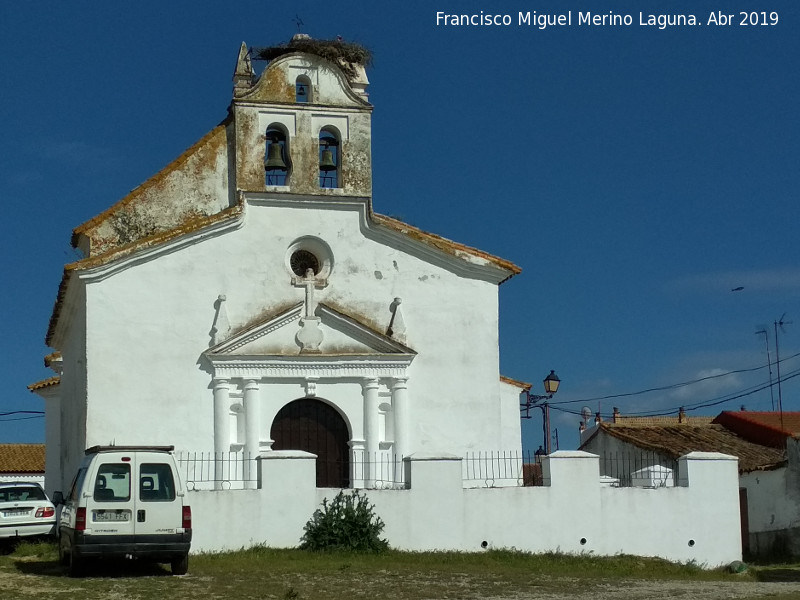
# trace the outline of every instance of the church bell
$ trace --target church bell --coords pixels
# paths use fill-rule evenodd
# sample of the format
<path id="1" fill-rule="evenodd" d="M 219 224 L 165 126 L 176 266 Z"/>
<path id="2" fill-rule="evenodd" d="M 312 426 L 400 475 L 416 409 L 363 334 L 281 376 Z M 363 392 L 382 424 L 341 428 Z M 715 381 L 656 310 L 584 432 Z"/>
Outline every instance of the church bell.
<path id="1" fill-rule="evenodd" d="M 319 167 L 321 171 L 326 172 L 335 171 L 337 167 L 336 166 L 333 155 L 333 151 L 327 145 L 322 153 Z"/>
<path id="2" fill-rule="evenodd" d="M 287 170 L 287 166 L 283 158 L 282 147 L 277 141 L 272 141 L 269 146 L 267 159 L 265 161 L 265 170 L 278 170 L 285 171 Z"/>

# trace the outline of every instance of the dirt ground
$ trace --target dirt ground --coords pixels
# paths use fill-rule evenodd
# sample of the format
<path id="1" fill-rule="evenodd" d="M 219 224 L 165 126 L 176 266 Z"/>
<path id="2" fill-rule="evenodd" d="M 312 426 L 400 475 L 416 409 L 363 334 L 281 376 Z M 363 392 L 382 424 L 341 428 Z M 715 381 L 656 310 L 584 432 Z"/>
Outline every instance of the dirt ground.
<path id="1" fill-rule="evenodd" d="M 467 571 L 459 573 L 400 573 L 377 570 L 368 574 L 343 568 L 335 572 L 299 570 L 289 573 L 262 572 L 257 580 L 254 572 L 232 572 L 226 568 L 214 571 L 208 564 L 185 576 L 171 577 L 168 568 L 149 564 L 133 565 L 126 563 L 96 569 L 83 579 L 71 579 L 57 561 L 21 558 L 0 565 L 0 599 L 80 597 L 84 600 L 196 600 L 202 598 L 209 600 L 266 600 L 371 600 L 375 599 L 420 600 L 635 600 L 800 599 L 800 568 L 778 567 L 758 570 L 759 578 L 768 581 L 753 581 L 750 576 L 723 581 L 597 578 L 532 575 L 528 578 L 509 579 L 498 573 L 494 575 Z"/>
<path id="2" fill-rule="evenodd" d="M 611 583 L 598 583 L 596 588 L 577 593 L 573 591 L 544 595 L 517 596 L 512 600 L 671 600 L 675 599 L 690 600 L 745 599 L 769 598 L 776 599 L 800 598 L 800 581 L 794 582 L 698 582 L 628 580 Z"/>

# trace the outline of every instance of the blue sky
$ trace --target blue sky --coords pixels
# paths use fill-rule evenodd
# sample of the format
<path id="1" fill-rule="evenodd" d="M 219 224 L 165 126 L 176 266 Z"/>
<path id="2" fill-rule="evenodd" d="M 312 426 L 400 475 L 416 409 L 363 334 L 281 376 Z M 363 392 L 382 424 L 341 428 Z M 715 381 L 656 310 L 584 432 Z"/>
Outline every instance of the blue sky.
<path id="1" fill-rule="evenodd" d="M 671 2 L 611 0 L 408 2 L 267 3 L 244 0 L 235 4 L 203 2 L 0 2 L 0 119 L 0 196 L 6 215 L 2 243 L 4 277 L 0 412 L 43 409 L 43 402 L 25 387 L 51 374 L 43 365 L 44 338 L 63 265 L 77 257 L 69 245 L 71 229 L 100 212 L 155 173 L 225 117 L 239 44 L 266 46 L 289 40 L 300 17 L 303 31 L 317 38 L 341 37 L 367 45 L 374 53 L 369 92 L 373 105 L 374 206 L 377 211 L 516 262 L 524 272 L 501 286 L 501 372 L 538 385 L 551 368 L 563 379 L 552 416 L 562 449 L 577 446 L 578 413 L 584 405 L 608 415 L 616 405 L 625 413 L 660 412 L 718 402 L 688 414 L 714 414 L 724 409 L 770 410 L 770 390 L 751 391 L 769 381 L 764 337 L 754 332 L 767 325 L 771 359 L 775 360 L 773 322 L 785 314 L 789 323 L 779 337 L 784 410 L 800 410 L 800 358 L 800 325 L 799 172 L 800 8 L 790 0 L 774 0 L 766 9 L 779 15 L 776 26 L 741 26 L 739 12 L 763 9 L 765 3 L 675 0 Z M 44 419 L 0 415 L 0 441 L 44 441 Z M 515 22 L 509 27 L 437 27 L 435 13 L 510 14 Z M 667 11 L 696 14 L 703 26 L 664 28 L 639 26 L 639 15 Z M 543 29 L 516 25 L 518 12 L 573 14 L 573 26 Z M 578 12 L 631 14 L 629 27 L 577 26 Z M 527 447 L 541 444 L 541 424 L 535 419 L 522 423 Z M 734 26 L 707 26 L 710 12 L 735 14 Z M 652 393 L 624 395 L 734 371 L 742 371 Z M 119 368 L 130 368 L 120 347 Z"/>

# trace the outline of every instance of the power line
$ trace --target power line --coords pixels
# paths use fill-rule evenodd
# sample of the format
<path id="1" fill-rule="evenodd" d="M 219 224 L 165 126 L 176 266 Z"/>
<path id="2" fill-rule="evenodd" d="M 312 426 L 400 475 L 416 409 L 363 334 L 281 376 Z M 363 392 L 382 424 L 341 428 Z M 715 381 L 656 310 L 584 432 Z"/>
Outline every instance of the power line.
<path id="1" fill-rule="evenodd" d="M 666 416 L 674 414 L 682 408 L 687 411 L 692 411 L 722 404 L 743 398 L 766 389 L 775 384 L 774 382 L 760 384 L 723 396 L 701 401 L 691 404 L 687 404 L 665 409 L 656 409 L 648 411 L 634 412 L 625 413 L 628 416 Z M 780 381 L 785 381 L 800 376 L 800 369 L 797 369 L 782 377 Z M 582 416 L 580 412 L 551 405 L 551 408 L 565 413 Z M 609 419 L 612 415 L 600 415 Z"/>
<path id="2" fill-rule="evenodd" d="M 761 366 L 728 371 L 728 372 L 707 376 L 683 382 L 632 392 L 623 393 L 604 396 L 556 402 L 548 402 L 551 407 L 568 404 L 587 403 L 603 400 L 641 395 L 654 392 L 666 391 L 683 387 L 709 380 L 720 378 L 735 374 L 758 371 L 766 368 L 770 365 L 761 365 Z M 784 362 L 800 356 L 800 352 L 783 359 L 779 362 Z"/>
<path id="3" fill-rule="evenodd" d="M 8 422 L 26 420 L 44 418 L 44 414 L 40 414 L 36 415 L 22 417 L 10 418 L 0 418 L 0 422 Z"/>

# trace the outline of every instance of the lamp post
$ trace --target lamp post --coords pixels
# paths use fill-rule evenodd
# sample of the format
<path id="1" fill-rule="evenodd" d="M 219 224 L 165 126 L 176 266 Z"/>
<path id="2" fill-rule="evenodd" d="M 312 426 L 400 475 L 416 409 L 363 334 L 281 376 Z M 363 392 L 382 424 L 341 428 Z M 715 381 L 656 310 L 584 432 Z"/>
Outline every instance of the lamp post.
<path id="1" fill-rule="evenodd" d="M 533 417 L 530 413 L 531 408 L 536 407 L 542 409 L 543 424 L 544 446 L 545 452 L 549 455 L 551 451 L 550 426 L 549 406 L 548 402 L 558 390 L 561 381 L 552 369 L 549 374 L 543 381 L 545 395 L 539 395 L 531 394 L 529 390 L 525 390 L 525 402 L 520 404 L 521 412 L 521 418 L 529 419 Z M 539 404 L 542 400 L 543 403 Z"/>

